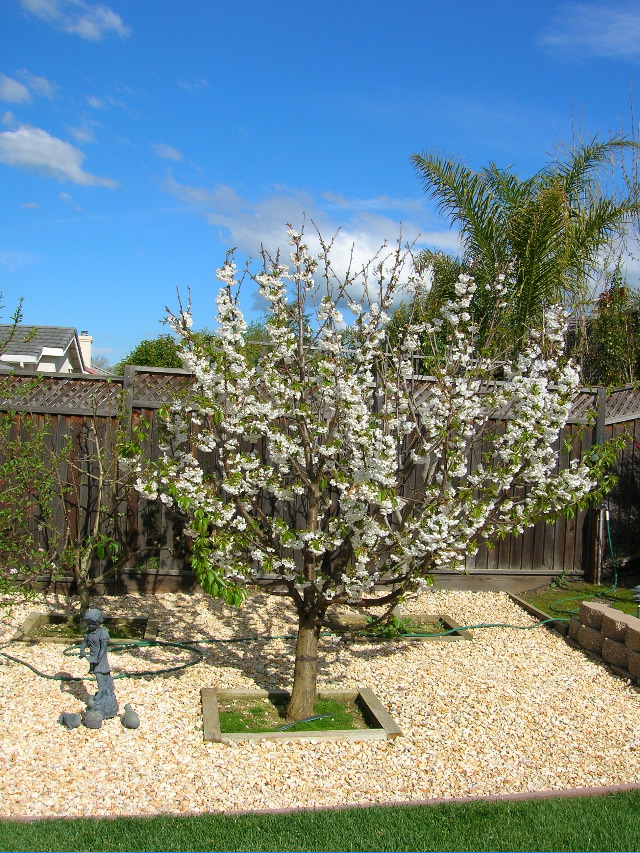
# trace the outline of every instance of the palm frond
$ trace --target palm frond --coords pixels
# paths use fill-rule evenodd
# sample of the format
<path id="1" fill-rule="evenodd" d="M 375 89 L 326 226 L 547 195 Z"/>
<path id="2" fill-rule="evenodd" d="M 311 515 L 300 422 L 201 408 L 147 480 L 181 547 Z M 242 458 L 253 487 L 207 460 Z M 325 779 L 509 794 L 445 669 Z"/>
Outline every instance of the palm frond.
<path id="1" fill-rule="evenodd" d="M 506 209 L 515 208 L 524 201 L 530 194 L 535 180 L 535 176 L 526 180 L 522 180 L 512 173 L 505 169 L 501 169 L 492 161 L 481 173 L 484 177 L 493 194 L 502 204 Z"/>
<path id="2" fill-rule="evenodd" d="M 480 285 L 474 297 L 474 316 L 480 327 L 493 324 L 499 302 L 492 285 L 498 273 L 507 272 L 508 302 L 506 309 L 500 308 L 500 319 L 517 349 L 528 327 L 539 322 L 544 308 L 557 301 L 572 302 L 582 298 L 589 279 L 600 269 L 604 250 L 616 247 L 617 238 L 623 239 L 626 226 L 640 211 L 640 196 L 619 199 L 608 194 L 598 180 L 601 169 L 627 150 L 640 148 L 639 144 L 617 135 L 603 142 L 595 139 L 555 160 L 527 179 L 521 179 L 509 169 L 500 169 L 493 161 L 480 172 L 474 172 L 461 162 L 446 158 L 434 151 L 412 156 L 412 160 L 426 191 L 451 223 L 459 226 L 465 252 L 464 260 Z"/>
<path id="3" fill-rule="evenodd" d="M 588 143 L 569 153 L 564 160 L 552 161 L 545 169 L 543 173 L 547 181 L 553 181 L 559 178 L 569 198 L 573 200 L 592 185 L 596 172 L 604 165 L 612 162 L 618 153 L 631 148 L 640 148 L 640 144 L 632 140 L 625 139 L 622 135 L 618 134 L 603 142 L 598 141 L 595 137 Z"/>
<path id="4" fill-rule="evenodd" d="M 602 251 L 611 244 L 617 236 L 622 236 L 625 225 L 629 224 L 640 211 L 640 203 L 629 199 L 619 203 L 609 198 L 604 198 L 593 202 L 587 209 L 574 212 L 567 238 L 567 265 L 573 278 L 588 277 L 600 271 Z"/>
<path id="5" fill-rule="evenodd" d="M 444 158 L 433 152 L 413 155 L 411 159 L 421 178 L 425 190 L 432 199 L 436 200 L 436 208 L 451 223 L 460 227 L 461 237 L 467 256 L 475 259 L 482 258 L 485 263 L 491 259 L 498 264 L 504 259 L 495 257 L 502 242 L 500 235 L 501 206 L 481 173 L 475 173 L 463 164 Z"/>

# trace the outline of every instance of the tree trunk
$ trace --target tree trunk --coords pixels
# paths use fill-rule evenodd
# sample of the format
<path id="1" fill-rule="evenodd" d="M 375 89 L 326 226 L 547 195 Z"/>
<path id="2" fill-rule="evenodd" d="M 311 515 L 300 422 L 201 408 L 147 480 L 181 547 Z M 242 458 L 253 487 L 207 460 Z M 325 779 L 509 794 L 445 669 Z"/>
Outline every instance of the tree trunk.
<path id="1" fill-rule="evenodd" d="M 77 579 L 77 586 L 79 598 L 79 605 L 81 616 L 84 614 L 85 610 L 90 607 L 90 592 L 88 586 L 82 579 Z"/>
<path id="2" fill-rule="evenodd" d="M 85 555 L 77 554 L 74 569 L 77 591 L 79 598 L 79 604 L 81 617 L 90 606 L 90 595 L 91 597 L 90 584 L 88 581 L 88 560 L 85 559 Z"/>
<path id="3" fill-rule="evenodd" d="M 318 644 L 321 630 L 321 626 L 314 615 L 310 616 L 301 614 L 299 618 L 293 685 L 290 701 L 287 708 L 287 721 L 303 720 L 313 715 L 313 707 L 316 696 L 316 688 L 318 661 Z"/>

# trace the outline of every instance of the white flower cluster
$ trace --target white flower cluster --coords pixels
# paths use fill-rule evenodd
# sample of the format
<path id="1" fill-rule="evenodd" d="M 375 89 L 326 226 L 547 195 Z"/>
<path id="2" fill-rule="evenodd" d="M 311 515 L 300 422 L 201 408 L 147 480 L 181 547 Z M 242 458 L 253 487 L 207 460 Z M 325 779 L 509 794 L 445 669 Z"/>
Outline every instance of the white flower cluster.
<path id="1" fill-rule="evenodd" d="M 278 262 L 254 276 L 261 294 L 269 302 L 268 340 L 257 366 L 248 364 L 244 348 L 246 325 L 234 296 L 238 278 L 232 259 L 217 273 L 223 284 L 217 300 L 218 345 L 213 356 L 191 336 L 189 316 L 170 318 L 173 329 L 185 339 L 185 357 L 195 376 L 195 389 L 187 404 L 180 402 L 166 411 L 167 440 L 158 463 L 137 459 L 138 487 L 142 494 L 175 503 L 189 518 L 189 534 L 206 548 L 206 566 L 198 569 L 205 588 L 212 578 L 249 584 L 259 574 L 276 576 L 299 601 L 358 601 L 373 595 L 379 582 L 394 583 L 409 591 L 423 588 L 430 571 L 443 567 L 463 568 L 466 556 L 481 544 L 571 506 L 595 488 L 596 478 L 589 466 L 575 459 L 567 470 L 557 471 L 559 433 L 567 419 L 579 379 L 577 369 L 562 360 L 565 316 L 557 308 L 548 312 L 540 338 L 532 340 L 499 383 L 494 380 L 495 365 L 476 351 L 470 310 L 475 284 L 469 276 L 461 276 L 438 321 L 410 326 L 400 346 L 392 354 L 385 351 L 389 296 L 376 302 L 353 299 L 345 289 L 311 302 L 317 259 L 310 256 L 301 234 L 289 229 L 293 272 Z M 429 381 L 415 374 L 414 363 L 425 355 L 435 333 L 446 329 L 448 345 Z M 356 318 L 346 338 L 340 298 Z M 307 315 L 315 303 L 314 318 L 309 326 Z M 296 297 L 290 301 L 288 286 L 293 285 Z"/>

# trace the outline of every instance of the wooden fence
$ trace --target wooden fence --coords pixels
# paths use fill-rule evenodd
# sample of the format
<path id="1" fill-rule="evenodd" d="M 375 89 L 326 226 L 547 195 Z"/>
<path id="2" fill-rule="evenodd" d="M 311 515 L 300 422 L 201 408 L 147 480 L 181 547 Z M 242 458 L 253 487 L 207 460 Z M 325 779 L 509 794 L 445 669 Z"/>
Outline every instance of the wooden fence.
<path id="1" fill-rule="evenodd" d="M 151 424 L 148 452 L 154 456 L 158 451 L 157 409 L 173 400 L 191 381 L 191 374 L 182 370 L 127 367 L 123 377 L 100 377 L 66 374 L 44 375 L 33 385 L 33 374 L 15 374 L 11 379 L 13 391 L 0 401 L 0 410 L 14 408 L 30 412 L 36 421 L 47 425 L 52 448 L 60 449 L 68 438 L 74 448 L 71 462 L 79 462 L 90 449 L 92 435 L 87 423 L 94 424 L 105 447 L 113 446 L 116 432 L 143 418 Z M 602 514 L 596 509 L 578 512 L 571 520 L 562 518 L 549 526 L 541 523 L 517 536 L 508 536 L 493 551 L 483 548 L 466 562 L 468 573 L 480 579 L 479 587 L 508 588 L 507 576 L 527 577 L 530 587 L 537 576 L 551 576 L 564 572 L 594 578 L 607 561 Z M 587 452 L 594 443 L 627 430 L 631 437 L 619 460 L 620 482 L 610 497 L 614 546 L 621 557 L 629 558 L 640 552 L 636 535 L 640 506 L 640 391 L 625 387 L 606 395 L 603 389 L 583 389 L 577 397 L 561 442 L 568 440 L 569 449 L 561 453 L 560 464 L 563 468 L 571 458 Z M 132 490 L 123 507 L 121 537 L 132 555 L 126 574 L 131 578 L 167 577 L 189 578 L 188 554 L 183 543 L 181 519 L 160 502 L 149 503 Z M 89 480 L 73 473 L 75 465 L 70 463 L 67 479 L 69 483 L 66 511 L 76 531 L 89 523 L 86 508 L 92 505 Z M 62 525 L 62 507 L 56 507 L 56 517 Z M 464 576 L 452 585 L 470 584 Z"/>

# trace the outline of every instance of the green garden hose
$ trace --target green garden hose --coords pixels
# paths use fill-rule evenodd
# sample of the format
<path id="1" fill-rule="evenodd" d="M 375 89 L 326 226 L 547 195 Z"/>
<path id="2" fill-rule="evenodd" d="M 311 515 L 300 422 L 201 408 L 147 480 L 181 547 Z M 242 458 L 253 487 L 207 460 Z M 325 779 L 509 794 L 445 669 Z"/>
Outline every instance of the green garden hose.
<path id="1" fill-rule="evenodd" d="M 545 624 L 560 621 L 554 618 L 550 618 L 538 622 L 533 625 L 522 626 L 503 623 L 483 623 L 472 625 L 464 625 L 441 632 L 417 633 L 410 632 L 399 634 L 391 639 L 405 639 L 446 636 L 452 634 L 456 634 L 464 630 L 471 630 L 485 628 L 510 628 L 522 630 L 531 630 Z M 361 634 L 361 636 L 377 637 L 381 639 L 380 635 L 370 634 Z"/>
<path id="2" fill-rule="evenodd" d="M 185 663 L 170 667 L 154 670 L 145 670 L 121 673 L 113 676 L 114 679 L 121 678 L 147 677 L 184 670 L 201 662 L 204 658 L 203 652 L 192 646 L 216 643 L 238 643 L 256 641 L 288 640 L 297 638 L 295 634 L 275 636 L 254 636 L 238 638 L 212 638 L 177 642 L 144 640 L 110 645 L 108 650 L 115 653 L 141 647 L 168 647 L 189 651 L 194 657 Z M 473 630 L 487 628 L 507 628 L 523 630 L 531 630 L 543 625 L 560 621 L 569 622 L 571 617 L 578 612 L 578 608 L 570 610 L 559 610 L 557 605 L 568 601 L 585 600 L 585 596 L 572 596 L 552 603 L 550 609 L 554 612 L 566 615 L 542 620 L 532 625 L 525 626 L 502 623 L 484 623 L 472 625 L 466 625 L 436 633 L 403 633 L 392 639 L 421 639 L 427 637 L 442 637 L 457 633 L 462 630 Z M 95 679 L 95 676 L 46 675 L 28 663 L 1 651 L 0 655 L 14 662 L 24 665 L 37 675 L 51 680 L 72 681 Z M 603 596 L 615 590 L 618 585 L 617 565 L 612 544 L 608 508 L 605 519 L 608 542 L 614 569 L 614 586 L 604 591 L 586 597 L 595 598 Z M 81 644 L 75 643 L 64 648 L 63 655 L 70 657 Z M 382 641 L 386 638 L 373 634 L 359 634 L 365 637 L 376 637 Z M 334 632 L 323 632 L 325 636 Z"/>
<path id="3" fill-rule="evenodd" d="M 153 670 L 143 670 L 132 672 L 126 672 L 113 675 L 113 679 L 142 677 L 151 676 L 183 670 L 202 662 L 204 655 L 200 650 L 191 646 L 213 643 L 230 643 L 247 642 L 259 640 L 266 641 L 282 639 L 296 639 L 295 635 L 283 635 L 264 637 L 257 636 L 238 638 L 215 638 L 179 641 L 161 641 L 147 640 L 133 641 L 129 643 L 115 643 L 109 645 L 108 651 L 115 653 L 135 648 L 154 647 L 171 647 L 189 651 L 195 657 L 185 663 L 170 667 Z M 46 675 L 27 662 L 1 651 L 0 655 L 14 662 L 24 665 L 37 675 L 46 679 L 64 681 L 95 680 L 95 676 Z M 77 642 L 66 646 L 62 653 L 65 656 L 73 656 L 81 643 Z"/>
<path id="4" fill-rule="evenodd" d="M 147 677 L 184 670 L 201 662 L 204 658 L 203 653 L 192 646 L 214 643 L 236 643 L 256 641 L 295 640 L 297 635 L 267 636 L 269 637 L 255 636 L 236 638 L 216 638 L 192 640 L 186 640 L 179 642 L 143 640 L 126 643 L 109 645 L 109 651 L 114 653 L 140 647 L 167 647 L 187 650 L 194 655 L 193 659 L 180 665 L 153 670 L 143 670 L 132 672 L 125 672 L 113 675 L 113 679 L 126 678 Z M 462 630 L 470 630 L 484 628 L 509 628 L 528 630 L 559 620 L 547 619 L 533 625 L 525 626 L 502 623 L 485 623 L 463 626 L 436 633 L 411 633 L 401 634 L 391 639 L 420 639 L 426 637 L 440 637 L 458 633 Z M 27 662 L 1 651 L 0 655 L 16 663 L 22 664 L 39 676 L 47 679 L 68 682 L 72 681 L 95 680 L 95 676 L 46 675 Z M 62 655 L 72 656 L 81 643 L 75 643 L 65 647 Z M 370 636 L 385 640 L 378 635 L 360 634 L 364 637 Z M 323 632 L 322 636 L 332 635 L 333 631 Z"/>

